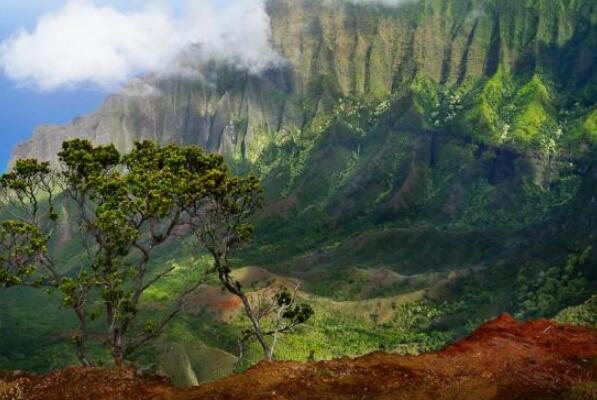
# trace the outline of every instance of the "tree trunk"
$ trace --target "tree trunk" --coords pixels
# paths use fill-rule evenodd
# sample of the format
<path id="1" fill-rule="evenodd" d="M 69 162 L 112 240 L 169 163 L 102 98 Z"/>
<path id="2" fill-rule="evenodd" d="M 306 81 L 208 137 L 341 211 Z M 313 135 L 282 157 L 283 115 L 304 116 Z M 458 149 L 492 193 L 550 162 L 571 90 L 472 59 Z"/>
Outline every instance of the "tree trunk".
<path id="1" fill-rule="evenodd" d="M 243 304 L 245 312 L 251 322 L 254 332 L 256 338 L 260 344 L 263 350 L 265 358 L 269 361 L 272 360 L 270 348 L 262 332 L 259 321 L 253 310 L 247 297 L 241 288 L 240 284 L 232 279 L 230 275 L 231 269 L 226 254 L 218 252 L 214 250 L 209 250 L 211 251 L 215 261 L 215 268 L 218 273 L 219 280 L 228 292 L 240 298 Z"/>
<path id="2" fill-rule="evenodd" d="M 255 336 L 262 347 L 265 357 L 268 361 L 272 361 L 272 352 L 269 345 L 264 337 L 258 320 L 254 313 L 249 301 L 245 294 L 239 289 L 236 294 L 241 300 L 243 303 L 246 314 L 250 320 L 252 324 L 254 330 Z"/>
<path id="3" fill-rule="evenodd" d="M 245 339 L 244 337 L 239 339 L 238 343 L 239 347 L 239 352 L 238 359 L 235 365 L 234 370 L 236 372 L 241 372 L 240 368 L 241 368 L 243 362 L 245 350 Z"/>
<path id="4" fill-rule="evenodd" d="M 82 366 L 87 367 L 93 366 L 92 365 L 92 364 L 89 360 L 86 355 L 86 351 L 84 338 L 83 335 L 79 334 L 73 337 L 73 338 L 76 354 L 78 359 Z"/>
<path id="5" fill-rule="evenodd" d="M 275 348 L 277 344 L 278 336 L 278 332 L 276 331 L 273 335 L 272 343 L 270 347 L 269 354 L 269 360 L 272 360 L 275 350 Z"/>
<path id="6" fill-rule="evenodd" d="M 122 368 L 124 365 L 125 358 L 124 339 L 123 334 L 120 329 L 116 328 L 114 332 L 112 340 L 112 356 L 115 364 L 118 368 Z"/>
<path id="7" fill-rule="evenodd" d="M 92 365 L 92 364 L 87 357 L 86 352 L 85 342 L 86 320 L 86 316 L 85 312 L 81 306 L 76 306 L 74 310 L 79 320 L 79 331 L 73 338 L 75 349 L 76 354 L 78 359 L 83 366 L 88 367 Z"/>
<path id="8" fill-rule="evenodd" d="M 218 257 L 216 257 L 216 268 L 219 272 L 219 278 L 221 282 L 228 291 L 240 298 L 243 304 L 245 312 L 251 322 L 254 332 L 256 338 L 260 344 L 263 350 L 265 358 L 269 361 L 272 360 L 270 348 L 262 332 L 259 321 L 252 308 L 250 302 L 238 283 L 232 280 L 228 272 L 230 269 L 225 262 L 220 261 Z"/>

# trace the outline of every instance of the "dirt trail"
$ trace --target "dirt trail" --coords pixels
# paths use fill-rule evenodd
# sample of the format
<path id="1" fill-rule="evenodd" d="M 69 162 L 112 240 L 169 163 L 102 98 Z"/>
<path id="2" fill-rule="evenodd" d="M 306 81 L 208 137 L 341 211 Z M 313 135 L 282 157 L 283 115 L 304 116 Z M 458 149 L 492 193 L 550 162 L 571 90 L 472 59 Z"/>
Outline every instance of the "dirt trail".
<path id="1" fill-rule="evenodd" d="M 393 354 L 376 353 L 356 359 L 346 359 L 324 362 L 302 363 L 293 362 L 261 363 L 243 374 L 191 389 L 175 389 L 159 378 L 137 378 L 133 371 L 116 372 L 107 370 L 72 368 L 43 377 L 8 374 L 0 375 L 0 399 L 53 400 L 63 399 L 92 400 L 124 399 L 191 400 L 225 399 L 229 400 L 286 399 L 290 400 L 343 399 L 417 400 L 470 399 L 565 399 L 588 400 L 597 399 L 597 330 L 561 325 L 546 320 L 520 324 L 507 315 L 503 316 L 482 326 L 471 336 L 439 352 L 417 356 L 400 356 Z"/>

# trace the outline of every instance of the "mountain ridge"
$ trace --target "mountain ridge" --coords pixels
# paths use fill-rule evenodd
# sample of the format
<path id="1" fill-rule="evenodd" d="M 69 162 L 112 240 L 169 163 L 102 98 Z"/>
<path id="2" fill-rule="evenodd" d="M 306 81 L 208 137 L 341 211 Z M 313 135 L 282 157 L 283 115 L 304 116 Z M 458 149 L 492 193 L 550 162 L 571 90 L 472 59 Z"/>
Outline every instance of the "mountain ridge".
<path id="1" fill-rule="evenodd" d="M 122 150 L 129 150 L 135 140 L 150 139 L 161 143 L 198 144 L 236 159 L 253 163 L 274 136 L 284 131 L 305 130 L 320 123 L 334 108 L 338 99 L 350 96 L 381 101 L 398 90 L 407 88 L 417 76 L 442 84 L 460 86 L 469 81 L 492 77 L 500 67 L 507 71 L 540 71 L 562 77 L 573 86 L 583 85 L 587 79 L 595 81 L 596 56 L 590 52 L 590 46 L 596 42 L 594 28 L 597 13 L 595 4 L 587 0 L 570 2 L 559 0 L 554 8 L 543 2 L 456 0 L 422 0 L 397 7 L 367 6 L 317 0 L 270 0 L 267 4 L 272 30 L 272 45 L 288 62 L 287 66 L 274 67 L 259 76 L 225 65 L 202 66 L 201 76 L 215 76 L 215 82 L 155 75 L 136 80 L 108 99 L 98 112 L 77 119 L 65 126 L 39 127 L 31 140 L 20 145 L 14 150 L 12 159 L 34 157 L 52 161 L 63 139 L 83 136 L 97 143 L 113 142 Z M 559 55 L 565 55 L 567 61 L 560 66 Z"/>

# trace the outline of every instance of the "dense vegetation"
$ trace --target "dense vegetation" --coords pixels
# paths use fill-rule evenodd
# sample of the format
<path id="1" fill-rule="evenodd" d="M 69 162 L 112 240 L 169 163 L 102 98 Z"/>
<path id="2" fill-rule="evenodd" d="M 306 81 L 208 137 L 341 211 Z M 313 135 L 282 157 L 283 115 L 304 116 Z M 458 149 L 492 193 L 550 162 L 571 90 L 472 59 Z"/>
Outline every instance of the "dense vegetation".
<path id="1" fill-rule="evenodd" d="M 591 1 L 512 1 L 422 0 L 397 9 L 374 6 L 344 5 L 333 10 L 318 2 L 277 0 L 269 3 L 275 43 L 293 64 L 291 70 L 271 71 L 262 78 L 224 68 L 207 103 L 225 98 L 215 107 L 192 106 L 213 111 L 211 127 L 223 136 L 209 138 L 207 148 L 223 152 L 238 174 L 254 173 L 263 182 L 265 205 L 256 222 L 254 240 L 235 254 L 234 264 L 246 267 L 230 273 L 254 297 L 276 304 L 268 288 L 286 286 L 316 311 L 297 335 L 280 338 L 276 356 L 300 360 L 355 355 L 377 350 L 415 352 L 436 349 L 505 310 L 521 318 L 550 318 L 595 326 L 597 199 L 597 54 L 596 4 Z M 250 325 L 213 287 L 219 284 L 213 276 L 154 343 L 142 349 L 135 360 L 148 368 L 162 368 L 183 385 L 209 379 L 243 368 L 263 355 L 257 343 L 244 347 L 243 359 L 237 360 L 239 334 Z M 54 333 L 74 325 L 67 313 L 50 313 L 57 300 L 26 289 L 15 289 L 1 296 L 0 323 L 0 367 L 45 370 L 72 362 L 63 336 Z M 191 268 L 200 275 L 211 266 L 208 256 L 196 254 L 194 242 L 187 238 L 164 244 L 149 268 L 172 266 L 174 273 L 145 293 L 146 309 L 141 310 L 141 321 L 162 304 L 173 304 Z M 201 83 L 152 82 L 166 91 L 173 86 L 183 87 L 170 97 L 152 99 L 148 107 L 169 122 L 169 102 L 205 96 Z M 54 244 L 65 261 L 81 253 L 80 242 L 66 239 Z M 67 208 L 60 236 L 71 239 L 77 234 Z M 130 119 L 147 136 L 144 113 Z M 123 134 L 116 143 L 124 147 L 130 138 Z M 154 135 L 169 141 L 171 130 Z M 233 141 L 226 126 L 238 128 Z M 299 32 L 287 32 L 299 26 L 310 27 Z M 145 109 L 137 103 L 128 109 Z M 188 141 L 186 131 L 179 141 Z"/>

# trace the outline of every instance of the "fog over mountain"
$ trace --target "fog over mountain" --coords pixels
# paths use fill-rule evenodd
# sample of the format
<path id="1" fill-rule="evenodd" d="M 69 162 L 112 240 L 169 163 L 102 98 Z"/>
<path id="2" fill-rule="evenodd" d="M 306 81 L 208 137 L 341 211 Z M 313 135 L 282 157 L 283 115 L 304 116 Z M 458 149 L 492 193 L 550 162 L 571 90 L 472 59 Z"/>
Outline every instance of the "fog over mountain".
<path id="1" fill-rule="evenodd" d="M 279 63 L 281 59 L 268 43 L 271 35 L 269 21 L 262 0 L 234 1 L 220 6 L 216 1 L 190 2 L 179 16 L 165 6 L 150 5 L 141 10 L 124 12 L 107 6 L 98 6 L 91 1 L 71 0 L 60 10 L 43 16 L 32 31 L 21 30 L 0 45 L 0 67 L 7 76 L 18 83 L 48 90 L 90 83 L 110 90 L 137 74 L 152 72 L 178 72 L 177 57 L 182 50 L 194 43 L 201 51 L 200 58 L 231 61 L 256 73 L 273 64 Z"/>
<path id="2" fill-rule="evenodd" d="M 355 4 L 380 4 L 390 6 L 398 6 L 409 2 L 413 2 L 417 0 L 339 0 L 342 1 L 346 1 Z"/>
<path id="3" fill-rule="evenodd" d="M 188 2 L 181 13 L 176 13 L 167 6 L 150 3 L 141 9 L 133 11 L 122 11 L 106 5 L 99 5 L 89 0 L 69 0 L 64 7 L 41 17 L 34 29 L 15 32 L 12 36 L 0 44 L 0 69 L 11 79 L 20 84 L 48 91 L 66 87 L 77 87 L 88 83 L 111 91 L 135 75 L 151 72 L 170 74 L 184 74 L 190 72 L 180 64 L 179 54 L 191 45 L 195 45 L 194 60 L 226 60 L 256 73 L 283 62 L 283 58 L 271 47 L 270 17 L 266 13 L 265 0 L 234 0 L 226 2 L 210 1 Z M 374 4 L 397 6 L 414 0 L 328 0 L 361 4 Z"/>

